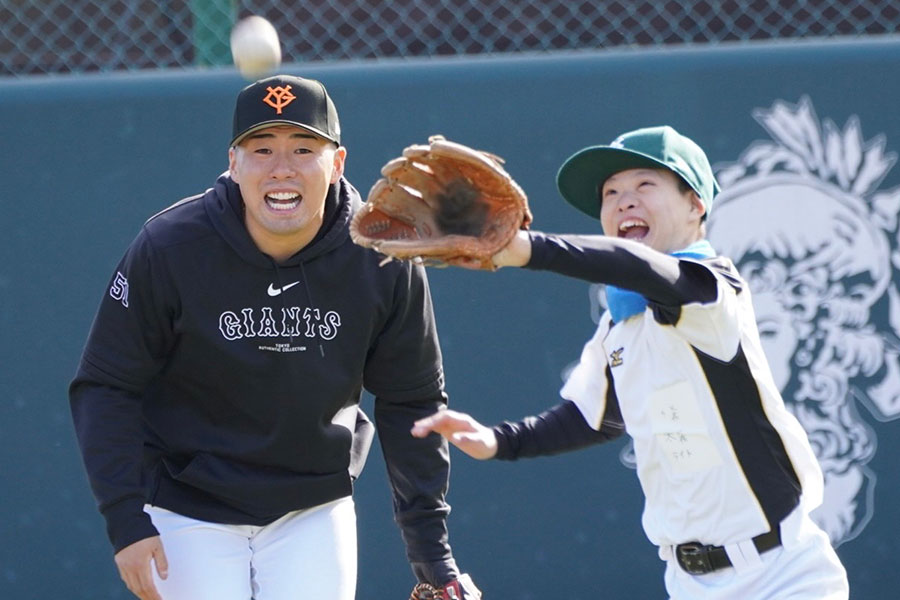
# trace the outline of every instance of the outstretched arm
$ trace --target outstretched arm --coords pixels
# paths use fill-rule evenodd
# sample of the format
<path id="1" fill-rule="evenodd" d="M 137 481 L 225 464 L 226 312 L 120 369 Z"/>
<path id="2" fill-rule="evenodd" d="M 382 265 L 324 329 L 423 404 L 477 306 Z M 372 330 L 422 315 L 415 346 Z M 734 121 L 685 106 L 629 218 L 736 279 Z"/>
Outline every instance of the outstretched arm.
<path id="1" fill-rule="evenodd" d="M 709 269 L 693 261 L 683 261 L 636 242 L 603 235 L 556 235 L 537 232 L 520 231 L 506 247 L 492 257 L 497 267 L 514 266 L 538 270 L 548 270 L 564 275 L 596 283 L 610 284 L 640 293 L 648 299 L 663 305 L 676 306 L 694 302 L 713 302 L 717 294 L 716 278 Z"/>
<path id="2" fill-rule="evenodd" d="M 416 422 L 411 434 L 422 438 L 432 433 L 438 433 L 468 455 L 481 460 L 493 458 L 504 460 L 550 455 L 573 450 L 618 438 L 624 431 L 617 404 L 612 403 L 608 406 L 599 430 L 593 429 L 585 420 L 577 406 L 572 401 L 565 401 L 538 415 L 527 417 L 517 423 L 505 422 L 491 428 L 484 426 L 468 414 L 450 410 L 443 410 Z"/>

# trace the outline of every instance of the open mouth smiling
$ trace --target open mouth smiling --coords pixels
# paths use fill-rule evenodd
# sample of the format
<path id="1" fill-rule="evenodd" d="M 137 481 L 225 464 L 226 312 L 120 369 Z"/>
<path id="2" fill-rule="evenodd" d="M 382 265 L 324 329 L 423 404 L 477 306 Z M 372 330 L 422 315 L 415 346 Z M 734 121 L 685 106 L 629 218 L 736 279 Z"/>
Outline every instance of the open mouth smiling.
<path id="1" fill-rule="evenodd" d="M 628 239 L 641 240 L 646 237 L 649 232 L 649 227 L 643 220 L 637 219 L 627 219 L 620 224 L 618 230 L 618 237 Z"/>
<path id="2" fill-rule="evenodd" d="M 300 194 L 295 192 L 273 192 L 265 195 L 265 199 L 266 205 L 271 209 L 277 211 L 289 211 L 294 209 L 300 204 L 301 198 Z"/>

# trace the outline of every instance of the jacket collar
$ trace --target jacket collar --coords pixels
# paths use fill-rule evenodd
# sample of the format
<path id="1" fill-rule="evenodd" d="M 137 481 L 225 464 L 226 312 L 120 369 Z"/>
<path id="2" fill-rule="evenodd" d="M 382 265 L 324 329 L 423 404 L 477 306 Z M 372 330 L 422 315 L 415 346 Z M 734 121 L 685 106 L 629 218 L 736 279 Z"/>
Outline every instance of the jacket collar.
<path id="1" fill-rule="evenodd" d="M 259 250 L 246 228 L 244 221 L 244 206 L 239 186 L 232 180 L 228 172 L 224 172 L 215 182 L 214 187 L 207 191 L 204 200 L 207 212 L 216 230 L 229 245 L 246 261 L 263 268 L 272 268 L 273 260 Z M 310 243 L 278 266 L 294 266 L 311 260 L 341 245 L 349 236 L 349 225 L 352 214 L 361 206 L 362 201 L 358 191 L 343 176 L 338 182 L 330 186 L 325 204 L 325 212 L 322 226 Z"/>

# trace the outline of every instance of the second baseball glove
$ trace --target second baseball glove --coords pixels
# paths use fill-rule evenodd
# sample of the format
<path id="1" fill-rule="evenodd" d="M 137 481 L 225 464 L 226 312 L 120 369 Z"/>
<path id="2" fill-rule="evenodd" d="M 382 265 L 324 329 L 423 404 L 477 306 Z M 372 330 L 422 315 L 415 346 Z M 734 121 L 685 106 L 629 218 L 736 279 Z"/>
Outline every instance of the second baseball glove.
<path id="1" fill-rule="evenodd" d="M 468 574 L 461 574 L 459 578 L 452 581 L 440 588 L 436 588 L 427 583 L 420 583 L 415 586 L 409 600 L 481 600 L 482 596 L 480 591 L 474 584 L 471 578 Z"/>
<path id="2" fill-rule="evenodd" d="M 389 257 L 400 259 L 424 259 L 427 264 L 452 263 L 454 259 L 465 259 L 468 264 L 493 270 L 492 256 L 507 245 L 519 229 L 527 229 L 532 219 L 525 193 L 505 170 L 499 157 L 449 141 L 440 136 L 431 136 L 428 145 L 413 145 L 404 149 L 401 157 L 389 161 L 381 170 L 383 177 L 376 182 L 369 193 L 366 205 L 353 217 L 350 230 L 353 241 L 361 246 L 370 247 Z"/>

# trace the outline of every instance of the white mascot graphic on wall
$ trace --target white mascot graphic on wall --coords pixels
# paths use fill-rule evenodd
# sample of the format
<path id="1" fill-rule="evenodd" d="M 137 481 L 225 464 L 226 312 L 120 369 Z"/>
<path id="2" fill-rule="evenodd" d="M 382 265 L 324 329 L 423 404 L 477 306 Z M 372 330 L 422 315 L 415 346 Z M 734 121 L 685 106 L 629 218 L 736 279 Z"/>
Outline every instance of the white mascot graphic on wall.
<path id="1" fill-rule="evenodd" d="M 709 221 L 708 238 L 719 253 L 731 257 L 750 286 L 764 350 L 786 404 L 806 429 L 825 475 L 825 502 L 812 515 L 837 546 L 858 536 L 873 515 L 876 475 L 867 465 L 876 452 L 877 440 L 864 415 L 883 422 L 900 417 L 900 242 L 898 236 L 900 189 L 880 190 L 879 185 L 896 160 L 896 154 L 886 151 L 884 135 L 864 141 L 858 117 L 852 116 L 842 130 L 828 119 L 820 123 L 808 97 L 794 105 L 778 100 L 768 109 L 757 109 L 753 116 L 770 135 L 772 140 L 753 142 L 736 162 L 716 167 L 722 190 Z M 601 286 L 591 286 L 592 311 L 596 322 L 603 308 Z M 621 453 L 624 464 L 634 466 L 630 446 Z"/>
<path id="2" fill-rule="evenodd" d="M 900 188 L 881 192 L 879 185 L 896 160 L 896 154 L 885 152 L 884 136 L 864 141 L 858 117 L 851 117 L 843 130 L 827 119 L 820 125 L 808 97 L 794 106 L 778 101 L 769 109 L 756 110 L 754 116 L 773 139 L 752 144 L 736 163 L 716 169 L 723 191 L 711 215 L 708 237 L 718 252 L 731 257 L 750 285 L 763 345 L 786 403 L 807 431 L 825 475 L 825 503 L 812 515 L 837 546 L 859 534 L 873 514 L 876 474 L 867 467 L 878 446 L 875 435 L 861 415 L 861 406 L 875 419 L 885 421 L 900 417 L 900 300 L 894 274 L 900 263 L 897 220 L 900 209 Z"/>

